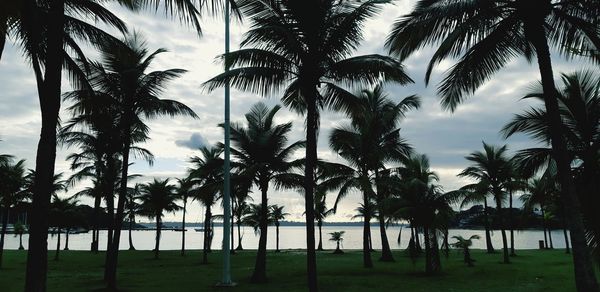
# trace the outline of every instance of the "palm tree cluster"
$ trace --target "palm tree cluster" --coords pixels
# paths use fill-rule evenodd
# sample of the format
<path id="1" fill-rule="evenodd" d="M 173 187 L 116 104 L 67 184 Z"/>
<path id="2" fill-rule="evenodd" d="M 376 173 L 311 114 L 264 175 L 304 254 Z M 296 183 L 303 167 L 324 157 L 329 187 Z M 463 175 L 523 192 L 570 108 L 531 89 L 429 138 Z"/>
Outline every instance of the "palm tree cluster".
<path id="1" fill-rule="evenodd" d="M 240 224 L 251 224 L 260 235 L 252 282 L 266 282 L 268 225 L 275 224 L 279 238 L 279 223 L 285 216 L 284 208 L 268 205 L 273 188 L 296 190 L 305 198 L 307 281 L 309 291 L 318 291 L 316 250 L 322 248 L 321 226 L 328 215 L 335 213 L 339 202 L 356 191 L 362 198 L 357 210 L 363 221 L 363 266 L 372 267 L 371 220 L 377 221 L 381 238 L 381 261 L 394 261 L 385 227 L 394 222 L 408 222 L 411 232 L 409 254 L 419 256 L 424 241 L 426 273 L 432 274 L 441 271 L 440 250 L 448 250 L 448 228 L 454 205 L 484 204 L 487 251 L 492 252 L 488 198 L 494 203 L 503 246 L 503 261 L 508 264 L 515 253 L 513 199 L 517 194 L 529 209 L 538 205 L 545 215 L 560 215 L 570 233 L 577 290 L 599 291 L 590 250 L 600 259 L 600 219 L 593 208 L 598 205 L 598 107 L 599 77 L 591 71 L 562 75 L 563 89 L 556 86 L 550 52 L 554 50 L 566 57 L 598 61 L 600 2 L 589 0 L 486 0 L 418 0 L 411 12 L 396 20 L 385 44 L 390 54 L 354 55 L 363 40 L 363 26 L 393 0 L 270 0 L 216 0 L 212 1 L 170 0 L 133 1 L 25 0 L 0 3 L 0 55 L 8 39 L 20 46 L 35 75 L 42 120 L 34 172 L 27 178 L 23 163 L 7 155 L 0 156 L 0 206 L 3 210 L 0 261 L 10 210 L 22 201 L 32 201 L 27 222 L 29 238 L 25 291 L 45 291 L 47 276 L 47 240 L 50 223 L 59 235 L 64 228 L 68 237 L 72 210 L 80 195 L 94 200 L 91 249 L 97 252 L 103 204 L 109 218 L 104 279 L 109 289 L 115 291 L 121 233 L 126 218 L 132 228 L 136 213 L 157 220 L 155 255 L 158 259 L 162 217 L 183 207 L 182 230 L 189 201 L 197 200 L 205 207 L 203 262 L 207 263 L 213 234 L 214 205 L 221 199 L 224 184 L 223 144 L 201 147 L 201 156 L 191 157 L 188 176 L 171 185 L 169 178 L 131 187 L 129 183 L 138 176 L 128 173 L 134 157 L 153 163 L 153 154 L 140 146 L 149 139 L 148 121 L 161 116 L 197 116 L 187 105 L 164 97 L 168 83 L 185 73 L 184 69 L 151 70 L 154 59 L 166 50 L 149 51 L 142 37 L 104 6 L 112 2 L 135 12 L 145 8 L 162 9 L 201 33 L 200 16 L 205 13 L 216 14 L 230 6 L 237 17 L 248 19 L 249 27 L 238 50 L 219 57 L 227 70 L 202 84 L 209 92 L 225 85 L 264 96 L 279 96 L 283 105 L 305 118 L 305 141 L 289 141 L 292 123 L 277 124 L 274 119 L 280 108 L 258 103 L 251 108 L 244 124 L 231 124 L 232 155 L 232 221 L 238 225 L 238 249 L 242 250 Z M 507 147 L 484 144 L 484 149 L 466 156 L 470 165 L 459 175 L 474 182 L 456 191 L 444 192 L 425 155 L 417 154 L 400 133 L 399 121 L 410 111 L 420 108 L 420 97 L 409 96 L 396 103 L 384 94 L 386 84 L 411 84 L 402 62 L 421 49 L 432 46 L 436 48 L 426 71 L 427 84 L 435 67 L 448 58 L 454 62 L 437 88 L 443 107 L 452 111 L 513 59 L 521 56 L 539 66 L 540 87 L 526 97 L 541 99 L 543 106 L 518 115 L 503 129 L 506 136 L 524 132 L 545 146 L 524 150 L 509 158 Z M 320 161 L 317 151 L 321 114 L 326 110 L 341 112 L 350 120 L 331 131 L 328 145 L 345 163 Z M 57 144 L 78 149 L 68 157 L 73 175 L 59 188 L 55 168 Z M 68 199 L 54 193 L 84 180 L 92 184 Z M 91 18 L 125 37 L 113 36 L 90 22 Z M 63 99 L 71 118 L 62 124 L 59 118 Z M 99 58 L 90 60 L 83 49 L 88 45 L 99 52 Z M 74 90 L 62 92 L 62 76 L 67 76 Z M 468 239 L 458 238 L 468 264 Z M 261 193 L 259 203 L 249 204 L 251 192 Z M 327 195 L 337 193 L 333 207 L 327 208 Z M 319 245 L 315 245 L 315 223 L 319 231 Z M 331 234 L 339 246 L 342 233 Z M 185 255 L 185 235 L 183 231 L 181 255 Z"/>

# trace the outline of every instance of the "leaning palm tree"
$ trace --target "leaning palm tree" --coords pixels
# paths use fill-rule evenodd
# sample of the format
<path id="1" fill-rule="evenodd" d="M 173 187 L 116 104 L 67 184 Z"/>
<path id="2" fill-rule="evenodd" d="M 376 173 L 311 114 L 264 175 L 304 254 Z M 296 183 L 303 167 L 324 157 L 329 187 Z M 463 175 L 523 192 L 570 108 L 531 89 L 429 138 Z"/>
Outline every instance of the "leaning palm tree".
<path id="1" fill-rule="evenodd" d="M 317 278 L 314 227 L 314 168 L 317 161 L 317 137 L 319 121 L 319 111 L 326 107 L 337 110 L 343 109 L 346 105 L 344 101 L 348 93 L 341 85 L 362 85 L 385 81 L 407 83 L 412 81 L 404 72 L 402 66 L 396 59 L 376 54 L 350 57 L 363 40 L 362 30 L 364 22 L 376 14 L 387 0 L 351 1 L 320 0 L 298 1 L 260 1 L 244 0 L 239 4 L 253 24 L 241 43 L 244 48 L 224 56 L 231 70 L 213 78 L 204 85 L 211 90 L 230 82 L 233 87 L 265 95 L 270 95 L 277 90 L 283 90 L 282 102 L 300 115 L 306 115 L 306 137 L 305 200 L 307 243 L 307 267 L 308 287 L 310 291 L 317 291 Z"/>
<path id="2" fill-rule="evenodd" d="M 340 244 L 343 240 L 343 236 L 345 232 L 346 231 L 339 231 L 335 232 L 329 233 L 331 236 L 330 241 L 335 241 L 336 243 L 336 248 L 334 252 L 332 253 L 337 254 L 341 254 L 345 253 L 340 249 Z"/>
<path id="3" fill-rule="evenodd" d="M 304 146 L 304 141 L 299 141 L 288 144 L 288 136 L 291 131 L 292 123 L 276 124 L 274 119 L 281 107 L 277 106 L 269 109 L 264 103 L 257 103 L 250 110 L 246 117 L 247 126 L 235 123 L 231 124 L 231 138 L 233 145 L 231 152 L 237 159 L 241 175 L 251 178 L 261 192 L 261 218 L 259 243 L 254 272 L 251 278 L 253 282 L 263 282 L 267 281 L 266 268 L 266 252 L 268 225 L 268 192 L 270 183 L 277 180 L 279 176 L 290 171 L 294 165 L 298 165 L 300 161 L 292 161 L 292 155 Z"/>
<path id="4" fill-rule="evenodd" d="M 176 186 L 169 183 L 169 179 L 161 180 L 154 179 L 152 182 L 145 184 L 141 186 L 139 199 L 140 205 L 140 209 L 139 213 L 150 218 L 156 220 L 156 234 L 154 254 L 155 259 L 159 259 L 159 249 L 162 224 L 162 218 L 165 213 L 174 213 L 182 208 L 176 204 L 177 199 Z"/>
<path id="5" fill-rule="evenodd" d="M 2 262 L 5 236 L 9 219 L 10 209 L 14 207 L 19 202 L 23 200 L 25 183 L 26 179 L 24 166 L 25 160 L 21 160 L 13 164 L 13 159 L 7 156 L 5 160 L 0 162 L 0 188 L 0 205 L 2 216 L 2 227 L 0 235 L 0 267 L 2 266 Z"/>
<path id="6" fill-rule="evenodd" d="M 270 214 L 271 220 L 274 224 L 276 227 L 276 252 L 279 252 L 279 229 L 281 221 L 282 220 L 284 220 L 286 216 L 290 215 L 290 214 L 283 211 L 283 210 L 285 206 L 271 205 L 269 206 L 270 210 Z"/>
<path id="7" fill-rule="evenodd" d="M 510 263 L 508 243 L 506 234 L 504 221 L 502 217 L 502 206 L 505 199 L 506 192 L 512 172 L 512 166 L 510 160 L 507 156 L 508 149 L 506 145 L 501 147 L 494 147 L 483 142 L 484 152 L 476 151 L 467 156 L 466 159 L 471 162 L 471 165 L 463 170 L 458 176 L 472 179 L 477 181 L 478 187 L 481 190 L 492 195 L 496 204 L 497 212 L 501 220 L 500 224 L 500 228 L 502 236 L 503 250 L 503 263 Z"/>
<path id="8" fill-rule="evenodd" d="M 105 276 L 109 287 L 116 286 L 116 270 L 118 259 L 118 249 L 124 214 L 124 210 L 127 194 L 128 169 L 130 164 L 130 154 L 134 142 L 133 135 L 143 129 L 144 133 L 150 131 L 143 122 L 162 116 L 170 116 L 183 115 L 197 118 L 196 114 L 188 107 L 177 101 L 159 98 L 167 87 L 168 82 L 181 76 L 185 71 L 181 69 L 147 72 L 157 55 L 164 53 L 165 49 L 159 49 L 153 52 L 149 52 L 143 39 L 139 35 L 135 34 L 126 36 L 122 41 L 103 42 L 99 44 L 102 62 L 92 63 L 89 67 L 87 79 L 94 85 L 91 91 L 80 88 L 74 92 L 83 99 L 101 96 L 111 100 L 111 105 L 116 109 L 118 121 L 117 129 L 120 135 L 121 147 L 120 151 L 121 157 L 120 184 L 118 188 L 118 200 L 114 222 L 114 237 L 107 254 L 107 263 L 105 269 Z M 81 109 L 86 114 L 86 107 Z"/>
<path id="9" fill-rule="evenodd" d="M 585 0 L 561 1 L 548 0 L 538 1 L 516 0 L 471 1 L 467 0 L 436 1 L 419 0 L 412 12 L 397 21 L 387 41 L 390 51 L 403 59 L 421 48 L 432 44 L 439 45 L 429 64 L 426 75 L 427 82 L 435 65 L 448 58 L 458 58 L 458 62 L 450 70 L 438 88 L 445 108 L 453 109 L 464 100 L 465 95 L 471 94 L 503 67 L 518 56 L 523 56 L 531 62 L 536 57 L 542 81 L 545 105 L 548 112 L 552 147 L 556 155 L 563 201 L 569 211 L 568 217 L 573 240 L 574 262 L 577 288 L 581 291 L 600 291 L 585 242 L 585 236 L 580 203 L 574 189 L 574 185 L 570 170 L 570 161 L 563 133 L 550 53 L 551 46 L 567 57 L 575 56 L 582 52 L 598 51 L 600 44 L 598 40 L 597 17 L 600 11 L 600 2 Z"/>
<path id="10" fill-rule="evenodd" d="M 470 253 L 470 249 L 468 249 L 472 246 L 473 240 L 478 239 L 480 239 L 479 235 L 472 235 L 472 236 L 467 239 L 466 239 L 461 236 L 453 236 L 452 238 L 458 240 L 454 243 L 452 243 L 452 246 L 463 250 L 464 259 L 463 260 L 469 267 L 473 267 L 473 262 L 475 261 L 471 258 Z"/>

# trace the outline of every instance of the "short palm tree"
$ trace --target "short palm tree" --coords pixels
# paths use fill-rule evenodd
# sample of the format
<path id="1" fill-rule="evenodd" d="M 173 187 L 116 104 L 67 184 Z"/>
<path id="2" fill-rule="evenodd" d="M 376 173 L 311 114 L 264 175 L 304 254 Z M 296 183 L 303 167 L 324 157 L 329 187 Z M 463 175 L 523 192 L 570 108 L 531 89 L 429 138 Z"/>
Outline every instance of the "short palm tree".
<path id="1" fill-rule="evenodd" d="M 345 232 L 346 231 L 338 231 L 330 233 L 329 233 L 331 236 L 332 237 L 328 240 L 336 242 L 336 248 L 334 252 L 332 253 L 337 254 L 341 254 L 345 253 L 340 249 L 340 244 L 343 240 L 343 236 Z"/>
<path id="2" fill-rule="evenodd" d="M 402 65 L 396 59 L 379 55 L 351 56 L 362 41 L 362 30 L 364 22 L 376 14 L 387 0 L 371 0 L 362 2 L 329 0 L 323 1 L 312 0 L 306 1 L 254 1 L 248 0 L 239 5 L 251 21 L 251 29 L 246 33 L 240 50 L 232 52 L 225 57 L 230 70 L 208 81 L 205 85 L 211 90 L 230 82 L 233 87 L 265 95 L 269 95 L 278 90 L 284 90 L 282 100 L 285 105 L 302 115 L 306 115 L 306 129 L 305 208 L 306 214 L 308 287 L 310 291 L 317 291 L 317 278 L 314 227 L 314 169 L 317 162 L 317 137 L 319 121 L 319 111 L 326 107 L 338 110 L 344 108 L 347 91 L 341 85 L 362 85 L 385 81 L 407 83 L 412 81 L 404 72 Z"/>
<path id="3" fill-rule="evenodd" d="M 556 188 L 555 181 L 549 180 L 548 177 L 542 177 L 540 178 L 534 178 L 529 181 L 525 189 L 525 193 L 520 198 L 523 203 L 525 210 L 532 210 L 537 204 L 540 208 L 543 228 L 545 248 L 549 248 L 547 232 L 550 233 L 547 222 L 548 220 L 548 209 L 553 201 L 553 197 L 557 196 L 558 189 Z"/>
<path id="4" fill-rule="evenodd" d="M 0 268 L 2 265 L 2 260 L 4 245 L 4 241 L 7 228 L 10 210 L 14 205 L 23 200 L 25 184 L 26 184 L 25 168 L 24 166 L 25 160 L 21 160 L 15 163 L 13 162 L 13 158 L 8 156 L 4 156 L 5 158 L 0 163 L 0 181 L 2 182 L 0 185 L 0 207 L 2 211 L 2 227 L 0 235 Z"/>
<path id="5" fill-rule="evenodd" d="M 555 151 L 562 196 L 567 208 L 573 241 L 574 262 L 577 288 L 582 291 L 600 291 L 585 241 L 584 227 L 579 203 L 570 171 L 570 161 L 565 140 L 562 134 L 562 125 L 557 98 L 558 94 L 554 81 L 552 62 L 550 54 L 551 47 L 568 57 L 584 52 L 597 51 L 600 46 L 598 39 L 597 16 L 600 11 L 600 2 L 587 0 L 557 1 L 502 0 L 482 1 L 459 0 L 443 1 L 419 0 L 413 11 L 396 22 L 386 43 L 391 52 L 403 59 L 425 46 L 436 45 L 437 49 L 430 61 L 426 75 L 427 81 L 435 65 L 448 58 L 459 59 L 440 84 L 439 89 L 443 106 L 453 109 L 503 67 L 518 56 L 523 56 L 531 62 L 536 57 L 542 81 L 545 105 L 548 112 L 552 147 Z"/>
<path id="6" fill-rule="evenodd" d="M 19 221 L 17 221 L 13 226 L 15 237 L 18 236 L 19 238 L 19 250 L 24 250 L 24 247 L 22 243 L 22 237 L 25 232 L 27 232 L 27 230 L 26 225 Z"/>
<path id="7" fill-rule="evenodd" d="M 472 245 L 473 244 L 473 240 L 477 239 L 481 239 L 479 235 L 472 235 L 472 236 L 467 239 L 466 239 L 461 236 L 453 236 L 452 238 L 458 240 L 454 243 L 452 243 L 452 246 L 463 250 L 464 259 L 464 263 L 465 263 L 470 267 L 474 266 L 473 265 L 474 260 L 471 258 L 470 253 L 470 249 L 469 249 Z"/>
<path id="8" fill-rule="evenodd" d="M 290 214 L 283 211 L 283 210 L 285 206 L 271 205 L 269 206 L 270 210 L 270 214 L 271 220 L 274 224 L 276 227 L 276 252 L 279 252 L 279 229 L 281 221 L 285 219 L 286 216 L 290 215 Z"/>
<path id="9" fill-rule="evenodd" d="M 70 229 L 78 219 L 78 214 L 76 209 L 79 202 L 74 196 L 69 197 L 65 198 L 61 198 L 54 193 L 49 220 L 50 226 L 54 226 L 56 228 L 57 240 L 56 250 L 54 258 L 55 262 L 59 260 L 59 255 L 61 239 L 61 233 L 64 228 L 67 239 L 66 242 L 66 248 L 68 251 L 68 237 Z"/>
<path id="10" fill-rule="evenodd" d="M 261 214 L 260 237 L 255 267 L 252 277 L 252 282 L 263 282 L 267 281 L 266 270 L 266 252 L 268 225 L 268 192 L 270 183 L 277 180 L 279 176 L 291 171 L 293 166 L 301 163 L 292 161 L 292 156 L 298 150 L 304 147 L 304 141 L 299 141 L 288 144 L 288 136 L 291 131 L 292 123 L 276 124 L 274 119 L 281 107 L 277 106 L 269 109 L 264 103 L 256 103 L 246 115 L 247 126 L 235 123 L 231 123 L 231 138 L 233 145 L 231 152 L 237 160 L 241 175 L 251 178 L 261 192 L 261 210 L 265 213 Z"/>
<path id="11" fill-rule="evenodd" d="M 182 208 L 176 204 L 177 199 L 176 186 L 170 184 L 169 179 L 161 180 L 154 179 L 152 182 L 142 185 L 140 189 L 140 195 L 138 199 L 140 203 L 140 214 L 156 220 L 156 234 L 154 254 L 155 259 L 159 259 L 159 249 L 162 224 L 162 218 L 165 213 L 174 213 Z"/>

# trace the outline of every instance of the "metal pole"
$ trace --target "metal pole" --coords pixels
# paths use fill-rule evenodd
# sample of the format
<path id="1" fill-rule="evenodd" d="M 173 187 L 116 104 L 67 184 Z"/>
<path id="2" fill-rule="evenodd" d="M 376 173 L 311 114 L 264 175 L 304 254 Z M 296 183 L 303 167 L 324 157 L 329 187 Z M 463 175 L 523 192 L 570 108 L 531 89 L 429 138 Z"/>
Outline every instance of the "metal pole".
<path id="1" fill-rule="evenodd" d="M 225 84 L 225 107 L 224 136 L 224 180 L 223 203 L 223 212 L 224 216 L 223 223 L 222 257 L 223 263 L 223 273 L 220 285 L 225 286 L 233 285 L 231 278 L 230 253 L 230 169 L 230 85 L 228 79 Z M 228 55 L 230 48 L 229 42 L 230 34 L 230 5 L 229 0 L 226 0 L 225 13 L 225 54 Z M 227 57 L 225 57 L 225 72 L 229 72 L 229 66 L 227 62 Z"/>

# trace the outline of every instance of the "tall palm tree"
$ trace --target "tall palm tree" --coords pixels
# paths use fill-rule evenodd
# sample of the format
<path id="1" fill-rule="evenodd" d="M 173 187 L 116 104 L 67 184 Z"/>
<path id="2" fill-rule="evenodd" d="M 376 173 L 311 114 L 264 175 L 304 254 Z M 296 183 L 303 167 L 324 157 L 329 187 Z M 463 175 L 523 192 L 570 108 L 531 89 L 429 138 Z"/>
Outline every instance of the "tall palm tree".
<path id="1" fill-rule="evenodd" d="M 283 210 L 285 206 L 271 205 L 269 206 L 270 210 L 270 214 L 271 220 L 274 224 L 276 227 L 276 252 L 279 252 L 279 229 L 281 220 L 284 220 L 286 216 L 291 215 L 288 213 L 283 211 Z"/>
<path id="2" fill-rule="evenodd" d="M 181 255 L 184 256 L 185 254 L 185 234 L 186 230 L 185 223 L 185 217 L 187 209 L 187 204 L 188 200 L 192 195 L 192 189 L 194 185 L 192 178 L 189 177 L 181 179 L 177 179 L 178 184 L 177 191 L 179 197 L 183 204 L 182 211 L 183 212 L 182 219 L 182 226 L 181 228 L 182 236 Z"/>
<path id="3" fill-rule="evenodd" d="M 588 243 L 596 260 L 600 262 L 600 227 L 597 223 L 600 217 L 593 207 L 599 203 L 596 193 L 600 186 L 596 178 L 600 172 L 597 162 L 599 158 L 596 148 L 600 145 L 599 135 L 600 131 L 600 78 L 597 72 L 591 71 L 579 71 L 561 75 L 562 85 L 560 89 L 559 104 L 562 118 L 564 122 L 563 133 L 568 142 L 569 150 L 572 159 L 578 159 L 582 162 L 573 168 L 577 191 L 582 204 Z M 546 110 L 539 108 L 532 108 L 516 116 L 503 129 L 503 133 L 507 137 L 520 132 L 533 138 L 543 145 L 548 145 L 550 141 L 549 125 Z M 516 160 L 519 165 L 528 175 L 532 175 L 542 170 L 547 176 L 549 171 L 556 172 L 555 161 L 551 155 L 552 151 L 547 146 L 520 150 L 516 156 Z M 541 88 L 536 88 L 526 96 L 542 99 Z M 560 204 L 563 221 L 566 208 L 565 204 Z"/>
<path id="4" fill-rule="evenodd" d="M 237 226 L 238 240 L 238 244 L 235 250 L 243 250 L 242 241 L 242 233 L 241 231 L 242 219 L 248 211 L 248 201 L 253 200 L 251 196 L 249 195 L 250 191 L 251 180 L 245 177 L 240 176 L 238 180 L 234 186 L 233 191 L 233 203 L 232 214 L 234 219 Z"/>
<path id="5" fill-rule="evenodd" d="M 547 214 L 554 195 L 555 197 L 558 190 L 555 185 L 555 182 L 548 179 L 548 177 L 543 177 L 539 178 L 534 178 L 529 181 L 525 190 L 525 192 L 520 198 L 524 205 L 524 209 L 529 210 L 533 209 L 534 205 L 539 205 L 542 217 L 543 230 L 544 236 L 545 248 L 549 248 L 547 235 L 546 231 L 550 232 L 547 222 L 548 220 Z"/>
<path id="6" fill-rule="evenodd" d="M 483 191 L 484 190 L 489 194 L 493 196 L 496 205 L 497 213 L 500 219 L 500 228 L 502 236 L 503 248 L 503 259 L 504 263 L 510 263 L 508 244 L 505 228 L 506 228 L 502 215 L 502 205 L 505 200 L 508 183 L 510 183 L 510 176 L 512 172 L 510 160 L 507 155 L 508 149 L 506 145 L 499 147 L 492 146 L 483 142 L 484 152 L 476 151 L 465 157 L 472 164 L 463 170 L 458 176 L 476 180 L 479 188 Z"/>
<path id="7" fill-rule="evenodd" d="M 269 108 L 264 103 L 256 103 L 246 115 L 247 126 L 235 123 L 231 124 L 231 138 L 233 145 L 231 152 L 237 159 L 241 174 L 252 179 L 261 192 L 261 209 L 263 213 L 261 217 L 259 245 L 257 255 L 254 272 L 251 278 L 253 282 L 263 282 L 267 281 L 266 270 L 266 250 L 268 226 L 268 192 L 271 181 L 276 181 L 279 175 L 290 172 L 295 163 L 291 159 L 295 151 L 304 147 L 304 141 L 298 141 L 288 145 L 288 137 L 293 123 L 275 124 L 274 119 L 281 106 Z M 300 163 L 296 161 L 296 165 Z"/>
<path id="8" fill-rule="evenodd" d="M 463 186 L 460 190 L 456 191 L 457 200 L 461 200 L 460 207 L 461 209 L 467 206 L 474 204 L 479 204 L 483 203 L 483 208 L 482 212 L 483 218 L 483 223 L 485 231 L 486 249 L 488 253 L 494 253 L 494 249 L 493 244 L 491 238 L 491 227 L 488 204 L 489 190 L 488 186 L 486 184 L 474 183 Z"/>
<path id="9" fill-rule="evenodd" d="M 0 207 L 2 211 L 2 227 L 0 235 L 0 268 L 2 265 L 5 235 L 10 214 L 10 209 L 14 207 L 19 202 L 23 200 L 25 183 L 25 168 L 24 166 L 25 160 L 20 160 L 13 164 L 13 158 L 8 156 L 4 156 L 5 158 L 0 163 L 0 181 L 2 182 L 0 185 Z"/>
<path id="10" fill-rule="evenodd" d="M 341 109 L 345 106 L 344 99 L 348 92 L 339 85 L 361 85 L 384 81 L 407 83 L 412 81 L 404 72 L 401 64 L 393 58 L 378 55 L 350 56 L 362 41 L 362 29 L 364 22 L 375 15 L 387 0 L 372 0 L 363 2 L 327 0 L 293 1 L 286 0 L 270 1 L 261 1 L 243 0 L 239 5 L 251 21 L 252 25 L 242 42 L 243 49 L 229 53 L 225 58 L 230 70 L 208 81 L 205 86 L 211 90 L 230 82 L 233 87 L 265 95 L 284 89 L 282 100 L 285 105 L 302 115 L 306 115 L 306 139 L 305 198 L 307 245 L 307 273 L 308 287 L 310 291 L 317 291 L 317 278 L 314 227 L 314 168 L 317 161 L 317 137 L 319 121 L 319 111 L 326 107 L 333 109 Z"/>
<path id="11" fill-rule="evenodd" d="M 144 125 L 144 121 L 165 115 L 170 116 L 183 115 L 197 118 L 196 114 L 188 107 L 177 101 L 159 98 L 170 81 L 180 76 L 186 71 L 181 69 L 147 72 L 155 57 L 166 50 L 160 49 L 150 53 L 141 37 L 135 34 L 126 37 L 120 42 L 103 42 L 99 44 L 102 62 L 95 62 L 90 65 L 87 78 L 91 84 L 94 84 L 93 91 L 84 91 L 85 87 L 77 90 L 80 94 L 85 95 L 103 96 L 112 100 L 111 105 L 117 109 L 118 127 L 121 159 L 120 182 L 118 189 L 118 200 L 114 222 L 114 237 L 107 254 L 107 264 L 105 270 L 105 277 L 109 288 L 116 287 L 116 270 L 118 259 L 118 249 L 124 214 L 124 208 L 127 197 L 127 182 L 130 154 L 134 140 L 131 133 L 137 133 L 139 128 L 144 129 L 146 134 L 149 129 Z"/>
<path id="12" fill-rule="evenodd" d="M 126 206 L 127 219 L 129 223 L 128 229 L 129 250 L 135 250 L 133 243 L 132 231 L 136 220 L 136 214 L 139 214 L 141 210 L 140 204 L 136 202 L 141 194 L 142 184 L 136 183 L 134 187 L 128 189 L 128 196 Z"/>
<path id="13" fill-rule="evenodd" d="M 174 213 L 182 208 L 175 203 L 178 199 L 177 190 L 176 186 L 169 183 L 169 179 L 161 180 L 154 179 L 153 181 L 141 186 L 139 199 L 140 205 L 140 214 L 156 220 L 156 234 L 154 254 L 155 259 L 159 259 L 159 249 L 162 224 L 162 218 L 165 213 Z"/>
<path id="14" fill-rule="evenodd" d="M 458 62 L 451 69 L 440 85 L 439 90 L 444 106 L 453 110 L 463 100 L 465 95 L 472 93 L 505 65 L 518 56 L 523 56 L 531 62 L 536 57 L 542 81 L 545 105 L 548 112 L 552 147 L 555 153 L 563 201 L 569 211 L 568 219 L 572 235 L 573 253 L 577 288 L 581 291 L 600 291 L 586 244 L 580 203 L 576 194 L 570 170 L 570 162 L 566 143 L 561 131 L 562 126 L 550 52 L 550 45 L 568 58 L 582 52 L 597 51 L 600 46 L 597 29 L 597 16 L 600 11 L 600 2 L 585 0 L 563 1 L 544 0 L 540 1 L 516 0 L 472 1 L 464 0 L 442 1 L 419 0 L 413 11 L 395 23 L 387 42 L 391 52 L 404 59 L 422 47 L 433 44 L 440 44 L 429 64 L 426 76 L 427 82 L 434 66 L 448 58 L 458 58 Z"/>
<path id="15" fill-rule="evenodd" d="M 220 156 L 223 152 L 222 147 L 210 147 L 204 146 L 200 148 L 201 156 L 194 156 L 189 160 L 193 165 L 189 170 L 189 176 L 192 177 L 195 186 L 193 194 L 193 199 L 200 201 L 205 208 L 203 243 L 203 257 L 202 264 L 208 264 L 208 253 L 210 249 L 210 234 L 212 233 L 211 222 L 213 216 L 211 209 L 218 199 L 219 190 L 221 189 L 223 178 L 223 160 Z"/>

